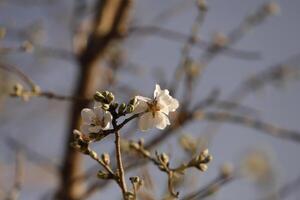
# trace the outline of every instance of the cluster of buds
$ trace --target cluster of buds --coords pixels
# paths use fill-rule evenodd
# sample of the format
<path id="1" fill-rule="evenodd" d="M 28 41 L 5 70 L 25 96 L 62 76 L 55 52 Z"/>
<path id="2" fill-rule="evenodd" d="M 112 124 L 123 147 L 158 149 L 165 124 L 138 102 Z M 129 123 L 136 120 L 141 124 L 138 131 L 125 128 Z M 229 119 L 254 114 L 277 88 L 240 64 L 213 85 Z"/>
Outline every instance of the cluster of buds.
<path id="1" fill-rule="evenodd" d="M 129 144 L 129 148 L 139 152 L 145 157 L 151 157 L 151 153 L 147 150 L 144 147 L 144 139 L 140 138 L 142 139 L 140 139 L 136 142 L 134 141 L 130 141 Z"/>
<path id="2" fill-rule="evenodd" d="M 192 159 L 188 165 L 191 166 L 195 167 L 201 171 L 204 172 L 208 169 L 208 163 L 212 161 L 213 158 L 209 153 L 208 149 L 203 150 L 198 156 L 197 156 L 193 159 Z"/>
<path id="3" fill-rule="evenodd" d="M 114 94 L 108 91 L 100 92 L 97 91 L 94 96 L 94 100 L 97 102 L 101 103 L 103 110 L 109 111 L 114 110 L 120 116 L 133 112 L 135 107 L 137 103 L 137 99 L 135 97 L 130 100 L 128 104 L 124 103 L 119 104 L 113 101 L 115 100 Z"/>
<path id="4" fill-rule="evenodd" d="M 17 97 L 21 97 L 24 101 L 28 101 L 30 97 L 37 96 L 39 95 L 40 91 L 40 87 L 36 85 L 32 86 L 31 90 L 28 90 L 23 87 L 24 86 L 19 83 L 16 83 L 13 87 L 13 93 L 12 91 L 11 96 Z"/>
<path id="5" fill-rule="evenodd" d="M 159 167 L 159 168 L 164 169 L 165 167 L 169 167 L 169 161 L 170 161 L 169 157 L 166 153 L 162 153 L 160 154 L 157 152 L 155 152 L 156 158 L 160 164 Z"/>
<path id="6" fill-rule="evenodd" d="M 90 153 L 89 146 L 90 141 L 88 137 L 83 134 L 79 131 L 78 130 L 74 130 L 73 133 L 72 141 L 71 141 L 70 145 L 77 150 L 85 154 L 89 154 Z M 97 157 L 97 155 L 93 155 L 93 157 Z"/>
<path id="7" fill-rule="evenodd" d="M 103 107 L 103 109 L 108 110 L 110 104 L 114 101 L 115 97 L 114 96 L 111 92 L 107 91 L 99 92 L 97 91 L 94 96 L 94 100 L 101 103 Z"/>
<path id="8" fill-rule="evenodd" d="M 136 192 L 140 189 L 143 184 L 143 180 L 139 177 L 137 176 L 133 176 L 135 177 L 130 177 L 129 179 L 132 185 L 133 189 L 133 191 L 128 193 L 129 197 L 134 197 L 132 198 L 128 198 L 131 199 L 137 199 L 135 198 L 136 196 Z"/>

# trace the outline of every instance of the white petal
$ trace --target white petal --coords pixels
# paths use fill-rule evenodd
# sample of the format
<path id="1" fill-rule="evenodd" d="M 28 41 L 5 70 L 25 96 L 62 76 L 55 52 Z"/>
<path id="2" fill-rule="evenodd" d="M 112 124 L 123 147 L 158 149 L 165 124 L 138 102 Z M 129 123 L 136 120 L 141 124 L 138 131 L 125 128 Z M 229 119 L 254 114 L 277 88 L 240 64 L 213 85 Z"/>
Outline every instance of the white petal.
<path id="1" fill-rule="evenodd" d="M 139 100 L 138 98 L 138 101 L 136 105 L 134 110 L 134 114 L 136 114 L 144 112 L 148 109 L 148 105 L 147 103 L 148 101 Z"/>
<path id="2" fill-rule="evenodd" d="M 86 108 L 82 110 L 81 113 L 82 118 L 85 123 L 90 124 L 91 124 L 92 120 L 96 117 L 95 112 L 94 114 L 93 110 Z"/>
<path id="3" fill-rule="evenodd" d="M 165 114 L 161 112 L 157 112 L 154 119 L 155 127 L 162 130 L 163 129 L 165 129 L 167 125 L 170 125 L 170 123 L 169 119 Z"/>
<path id="4" fill-rule="evenodd" d="M 179 103 L 177 99 L 173 98 L 169 105 L 168 104 L 169 108 L 169 111 L 173 112 L 179 107 Z"/>
<path id="5" fill-rule="evenodd" d="M 94 109 L 98 107 L 102 107 L 102 103 L 100 102 L 95 101 L 94 105 Z"/>
<path id="6" fill-rule="evenodd" d="M 152 100 L 150 98 L 141 96 L 135 96 L 138 101 L 150 102 Z"/>
<path id="7" fill-rule="evenodd" d="M 161 108 L 162 107 L 161 109 L 167 107 L 167 109 L 170 111 L 168 112 L 173 112 L 178 108 L 179 104 L 178 100 L 177 100 L 169 95 L 169 94 L 168 90 L 164 90 L 157 98 L 158 104 L 159 104 Z M 169 113 L 163 112 L 167 114 Z"/>
<path id="8" fill-rule="evenodd" d="M 158 97 L 162 91 L 160 87 L 160 85 L 156 84 L 154 92 L 154 98 Z"/>
<path id="9" fill-rule="evenodd" d="M 145 131 L 153 127 L 154 125 L 154 119 L 151 112 L 148 112 L 146 113 L 141 116 L 140 116 L 138 125 L 139 125 L 140 130 Z"/>
<path id="10" fill-rule="evenodd" d="M 104 112 L 102 108 L 100 107 L 95 107 L 94 110 L 95 116 L 96 114 L 97 119 L 102 119 L 103 115 L 104 117 Z"/>
<path id="11" fill-rule="evenodd" d="M 104 117 L 104 126 L 103 128 L 102 126 L 103 130 L 107 130 L 110 126 L 110 124 L 112 120 L 112 116 L 110 112 L 106 111 L 104 114 L 103 119 Z"/>
<path id="12" fill-rule="evenodd" d="M 88 134 L 91 132 L 89 131 L 90 125 L 86 124 L 84 124 L 80 126 L 80 129 L 83 134 Z"/>

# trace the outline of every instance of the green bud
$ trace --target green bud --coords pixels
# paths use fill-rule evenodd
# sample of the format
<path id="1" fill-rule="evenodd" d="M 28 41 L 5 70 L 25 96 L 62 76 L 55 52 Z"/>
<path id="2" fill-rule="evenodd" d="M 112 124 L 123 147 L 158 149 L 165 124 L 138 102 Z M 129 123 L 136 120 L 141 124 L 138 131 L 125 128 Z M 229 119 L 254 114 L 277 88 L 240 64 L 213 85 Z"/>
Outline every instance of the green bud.
<path id="1" fill-rule="evenodd" d="M 98 178 L 102 179 L 106 179 L 110 176 L 108 174 L 102 171 L 98 171 L 97 176 Z"/>
<path id="2" fill-rule="evenodd" d="M 108 104 L 103 104 L 102 107 L 102 109 L 107 111 L 108 109 L 109 111 L 110 105 Z"/>
<path id="3" fill-rule="evenodd" d="M 105 98 L 109 95 L 109 91 L 103 91 L 102 94 Z"/>
<path id="4" fill-rule="evenodd" d="M 119 114 L 123 114 L 126 108 L 126 104 L 124 103 L 123 103 L 119 106 L 118 111 Z"/>
<path id="5" fill-rule="evenodd" d="M 131 105 L 127 105 L 126 110 L 127 113 L 132 113 L 134 110 L 134 106 L 130 104 Z"/>
<path id="6" fill-rule="evenodd" d="M 106 100 L 105 96 L 101 93 L 97 91 L 94 96 L 94 100 L 98 102 L 104 103 Z"/>
<path id="7" fill-rule="evenodd" d="M 137 103 L 137 98 L 136 97 L 132 98 L 129 102 L 129 104 L 135 106 Z"/>
<path id="8" fill-rule="evenodd" d="M 118 103 L 112 103 L 111 106 L 112 109 L 116 109 L 118 107 Z"/>
<path id="9" fill-rule="evenodd" d="M 115 98 L 113 94 L 112 94 L 110 91 L 106 97 L 107 102 L 109 103 L 113 102 Z"/>

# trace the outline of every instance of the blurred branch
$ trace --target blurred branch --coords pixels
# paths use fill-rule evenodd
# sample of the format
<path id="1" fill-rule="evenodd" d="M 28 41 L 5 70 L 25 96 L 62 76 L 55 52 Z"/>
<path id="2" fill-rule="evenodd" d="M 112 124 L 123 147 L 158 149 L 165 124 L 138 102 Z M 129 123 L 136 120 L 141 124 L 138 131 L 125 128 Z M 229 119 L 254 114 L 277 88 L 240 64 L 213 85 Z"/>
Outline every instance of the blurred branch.
<path id="1" fill-rule="evenodd" d="M 181 198 L 183 199 L 180 200 L 187 200 L 204 199 L 211 195 L 217 190 L 221 187 L 225 185 L 230 183 L 235 180 L 235 176 L 233 175 L 225 176 L 222 174 L 221 174 L 205 186 L 197 191 L 193 193 L 187 195 Z"/>
<path id="2" fill-rule="evenodd" d="M 194 114 L 195 114 L 195 118 L 201 120 L 206 120 L 220 122 L 228 122 L 238 124 L 259 130 L 272 136 L 278 137 L 284 139 L 290 140 L 296 142 L 300 142 L 300 132 L 281 128 L 279 127 L 250 117 L 237 115 L 225 112 L 205 112 L 199 111 L 197 114 L 197 110 Z"/>
<path id="3" fill-rule="evenodd" d="M 47 91 L 42 91 L 38 88 L 40 87 L 34 83 L 33 80 L 22 71 L 18 68 L 13 65 L 4 63 L 0 63 L 0 68 L 9 72 L 15 75 L 21 79 L 25 83 L 30 87 L 30 91 L 25 89 L 20 85 L 19 84 L 19 88 L 15 88 L 15 91 L 9 95 L 12 97 L 23 97 L 29 99 L 27 98 L 34 97 L 43 97 L 49 99 L 53 99 L 63 101 L 74 101 L 89 102 L 93 99 L 88 98 L 76 97 L 63 95 L 57 94 L 53 92 Z M 18 91 L 16 91 L 16 90 L 20 90 Z"/>
<path id="4" fill-rule="evenodd" d="M 130 28 L 130 32 L 128 33 L 139 35 L 155 35 L 164 38 L 164 39 L 179 42 L 183 42 L 189 39 L 189 35 L 175 31 L 161 27 L 159 27 L 151 25 L 152 26 L 134 26 Z M 221 53 L 224 55 L 236 58 L 248 60 L 257 60 L 261 58 L 261 57 L 260 53 L 253 51 L 247 51 L 238 49 L 234 49 L 229 47 L 224 47 L 224 51 Z M 200 40 L 196 39 L 194 46 L 201 49 L 207 49 L 212 44 L 209 42 L 205 41 L 201 38 Z"/>
<path id="5" fill-rule="evenodd" d="M 266 200 L 274 198 L 274 196 L 278 197 L 280 199 L 285 199 L 294 192 L 299 191 L 300 185 L 300 177 L 297 177 L 296 179 L 284 185 L 280 188 L 274 193 L 269 194 L 267 197 L 260 199 L 261 200 Z"/>
<path id="6" fill-rule="evenodd" d="M 13 150 L 20 149 L 25 153 L 27 158 L 33 162 L 35 164 L 39 166 L 47 171 L 56 175 L 60 168 L 60 166 L 49 158 L 35 150 L 29 147 L 28 145 L 24 144 L 15 138 L 14 138 L 10 136 L 5 136 L 4 141 L 5 139 L 6 144 Z"/>
<path id="7" fill-rule="evenodd" d="M 20 193 L 24 178 L 24 157 L 22 153 L 20 151 L 20 149 L 18 149 L 16 155 L 15 173 L 14 183 L 12 188 L 8 195 L 5 199 L 6 200 L 18 200 L 20 195 Z"/>

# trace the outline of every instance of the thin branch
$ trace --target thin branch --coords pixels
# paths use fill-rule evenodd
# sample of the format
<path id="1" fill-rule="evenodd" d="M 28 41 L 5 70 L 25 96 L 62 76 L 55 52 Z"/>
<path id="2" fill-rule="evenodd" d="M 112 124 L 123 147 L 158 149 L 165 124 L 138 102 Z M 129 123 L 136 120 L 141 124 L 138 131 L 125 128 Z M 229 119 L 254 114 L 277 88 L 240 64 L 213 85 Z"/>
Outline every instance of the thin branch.
<path id="1" fill-rule="evenodd" d="M 30 160 L 35 164 L 36 164 L 44 169 L 50 169 L 46 171 L 48 171 L 53 174 L 56 175 L 60 168 L 60 166 L 49 158 L 37 151 L 36 151 L 25 144 L 24 144 L 18 140 L 10 136 L 4 136 L 6 137 L 4 139 L 9 148 L 10 147 L 12 150 L 17 149 L 22 149 L 26 155 L 26 157 Z"/>
<path id="2" fill-rule="evenodd" d="M 24 175 L 24 158 L 21 152 L 19 150 L 16 155 L 15 174 L 14 184 L 11 190 L 6 198 L 6 200 L 18 200 L 20 195 L 21 188 L 23 183 Z"/>
<path id="3" fill-rule="evenodd" d="M 129 29 L 130 33 L 140 35 L 155 35 L 171 41 L 181 42 L 186 41 L 189 37 L 189 35 L 172 30 L 166 28 L 150 25 L 152 26 L 134 26 Z M 224 51 L 221 51 L 223 55 L 232 57 L 240 59 L 251 60 L 257 60 L 261 58 L 261 54 L 256 51 L 249 51 L 231 48 L 232 47 L 224 47 Z M 206 49 L 212 44 L 202 39 L 200 40 L 196 40 L 195 43 L 195 47 L 202 49 Z"/>
<path id="4" fill-rule="evenodd" d="M 121 151 L 120 140 L 120 135 L 119 131 L 116 131 L 115 134 L 115 139 L 116 157 L 118 169 L 119 180 L 123 195 L 123 199 L 126 200 L 127 198 L 127 188 L 126 184 L 125 175 L 123 164 Z"/>
<path id="5" fill-rule="evenodd" d="M 202 114 L 201 110 L 199 113 L 195 113 L 195 118 L 201 120 L 206 120 L 220 122 L 228 122 L 238 124 L 252 128 L 262 131 L 262 133 L 266 133 L 272 136 L 278 137 L 284 139 L 285 139 L 296 142 L 300 142 L 300 132 L 296 131 L 294 131 L 282 128 L 250 117 L 237 115 L 225 112 L 203 112 Z"/>
<path id="6" fill-rule="evenodd" d="M 221 187 L 232 182 L 234 179 L 235 181 L 235 176 L 231 175 L 229 176 L 225 176 L 221 174 L 205 186 L 199 190 L 183 197 L 182 198 L 181 200 L 194 200 L 199 199 L 197 200 L 203 199 L 207 197 L 212 194 L 212 192 Z"/>

